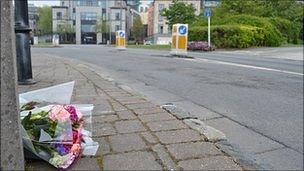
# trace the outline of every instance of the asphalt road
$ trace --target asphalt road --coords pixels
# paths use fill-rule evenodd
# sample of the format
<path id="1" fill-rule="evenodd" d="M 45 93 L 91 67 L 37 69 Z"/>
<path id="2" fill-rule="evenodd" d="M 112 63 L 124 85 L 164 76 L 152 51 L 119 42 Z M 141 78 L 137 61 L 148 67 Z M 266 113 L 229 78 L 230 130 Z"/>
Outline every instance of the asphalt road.
<path id="1" fill-rule="evenodd" d="M 225 133 L 229 141 L 242 150 L 245 155 L 255 158 L 257 162 L 270 169 L 303 169 L 303 47 L 281 48 L 267 48 L 230 51 L 217 51 L 210 53 L 189 52 L 193 59 L 171 58 L 168 51 L 161 51 L 138 49 L 128 49 L 124 51 L 117 51 L 114 47 L 94 46 L 81 46 L 71 45 L 58 48 L 32 48 L 32 53 L 42 53 L 81 60 L 91 65 L 91 67 L 112 78 L 117 82 L 128 86 L 141 93 L 154 102 L 160 104 L 171 102 L 205 121 L 209 125 Z"/>

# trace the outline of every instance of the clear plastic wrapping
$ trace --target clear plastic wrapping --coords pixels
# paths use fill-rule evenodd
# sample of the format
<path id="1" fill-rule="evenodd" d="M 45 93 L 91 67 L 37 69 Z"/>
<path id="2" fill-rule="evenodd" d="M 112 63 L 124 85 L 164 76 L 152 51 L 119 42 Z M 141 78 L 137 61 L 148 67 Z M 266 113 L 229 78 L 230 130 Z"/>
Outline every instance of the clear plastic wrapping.
<path id="1" fill-rule="evenodd" d="M 92 104 L 70 104 L 75 81 L 66 83 L 29 92 L 25 93 L 19 95 L 20 103 L 21 130 L 23 139 L 24 148 L 35 156 L 48 162 L 57 168 L 65 169 L 69 167 L 78 156 L 83 155 L 95 155 L 98 149 L 99 145 L 98 143 L 93 141 L 91 137 L 92 135 L 92 111 L 94 107 Z"/>

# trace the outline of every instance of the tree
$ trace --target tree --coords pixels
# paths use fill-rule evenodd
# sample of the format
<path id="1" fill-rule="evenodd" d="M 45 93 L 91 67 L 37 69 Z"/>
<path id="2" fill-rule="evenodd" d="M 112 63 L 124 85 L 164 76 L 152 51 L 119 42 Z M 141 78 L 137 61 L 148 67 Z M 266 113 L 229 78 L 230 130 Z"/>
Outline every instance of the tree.
<path id="1" fill-rule="evenodd" d="M 246 1 L 242 0 L 232 0 L 234 1 L 228 0 L 222 0 L 220 5 L 217 9 L 216 11 L 218 14 L 222 14 L 222 16 L 226 15 L 243 14 L 257 15 L 263 13 L 262 2 L 261 0 L 250 0 Z"/>
<path id="2" fill-rule="evenodd" d="M 133 31 L 133 35 L 135 39 L 135 41 L 138 41 L 142 39 L 143 35 L 143 31 L 144 27 L 142 23 L 141 19 L 138 15 L 134 20 Z"/>
<path id="3" fill-rule="evenodd" d="M 195 9 L 191 4 L 187 4 L 178 0 L 173 0 L 173 4 L 168 8 L 164 9 L 161 13 L 161 15 L 165 17 L 167 21 L 166 24 L 168 24 L 171 29 L 172 27 L 172 25 L 178 23 L 184 23 L 191 24 L 195 21 L 196 17 L 195 13 Z"/>
<path id="4" fill-rule="evenodd" d="M 279 17 L 293 21 L 298 22 L 302 22 L 303 16 L 303 3 L 300 3 L 295 0 L 251 0 L 247 1 L 241 0 L 222 0 L 220 6 L 215 10 L 216 15 L 221 15 L 221 17 L 223 16 L 237 14 L 247 14 L 256 16 L 267 17 Z"/>
<path id="5" fill-rule="evenodd" d="M 96 33 L 107 33 L 108 31 L 108 27 L 109 29 L 107 21 L 103 20 L 101 19 L 103 18 L 99 18 L 97 21 L 95 26 L 94 29 Z"/>
<path id="6" fill-rule="evenodd" d="M 52 8 L 48 6 L 43 6 L 45 7 L 41 7 L 38 9 L 38 13 L 39 19 L 37 25 L 38 29 L 40 30 L 41 34 L 48 34 L 52 33 Z"/>
<path id="7" fill-rule="evenodd" d="M 279 17 L 287 19 L 291 21 L 300 22 L 302 23 L 303 17 L 303 3 L 300 3 L 295 0 L 288 0 L 284 1 L 280 0 L 270 0 L 266 1 L 262 1 L 262 4 L 264 8 L 264 13 L 263 11 L 262 16 L 267 17 Z"/>
<path id="8" fill-rule="evenodd" d="M 70 34 L 74 34 L 75 33 L 75 29 L 72 25 L 67 22 L 64 23 L 60 24 L 59 24 L 57 29 L 57 33 L 58 33 L 63 37 L 63 41 L 66 42 L 67 42 L 68 38 L 68 37 Z"/>
<path id="9" fill-rule="evenodd" d="M 292 22 L 295 27 L 295 29 L 300 31 L 298 34 L 300 39 L 303 39 L 302 34 L 303 36 L 303 11 L 304 3 L 300 2 L 296 0 L 251 0 L 247 1 L 241 0 L 222 0 L 220 6 L 215 9 L 213 18 L 220 20 L 225 17 L 228 17 L 232 15 L 244 14 L 262 17 L 273 18 L 279 17 L 280 18 L 286 19 Z"/>

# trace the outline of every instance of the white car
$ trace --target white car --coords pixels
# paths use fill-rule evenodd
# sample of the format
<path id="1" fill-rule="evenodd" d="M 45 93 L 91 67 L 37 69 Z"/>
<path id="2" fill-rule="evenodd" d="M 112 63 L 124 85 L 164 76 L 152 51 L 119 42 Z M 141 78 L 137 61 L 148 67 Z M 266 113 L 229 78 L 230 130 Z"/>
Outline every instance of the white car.
<path id="1" fill-rule="evenodd" d="M 146 41 L 145 40 L 144 45 L 152 45 L 152 42 L 150 41 Z"/>

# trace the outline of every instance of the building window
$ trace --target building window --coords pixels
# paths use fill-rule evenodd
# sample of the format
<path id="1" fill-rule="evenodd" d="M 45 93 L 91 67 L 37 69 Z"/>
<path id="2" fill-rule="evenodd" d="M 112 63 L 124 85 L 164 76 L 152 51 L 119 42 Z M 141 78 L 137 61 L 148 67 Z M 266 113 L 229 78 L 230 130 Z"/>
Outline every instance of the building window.
<path id="1" fill-rule="evenodd" d="M 105 21 L 106 19 L 106 13 L 103 13 L 102 16 L 102 20 Z"/>
<path id="2" fill-rule="evenodd" d="M 120 13 L 115 13 L 115 20 L 120 20 Z"/>
<path id="3" fill-rule="evenodd" d="M 160 13 L 164 8 L 165 5 L 163 4 L 159 4 L 158 7 Z"/>
<path id="4" fill-rule="evenodd" d="M 93 6 L 93 4 L 92 0 L 88 0 L 87 3 L 88 6 Z"/>
<path id="5" fill-rule="evenodd" d="M 115 31 L 121 30 L 120 29 L 120 25 L 115 25 Z"/>
<path id="6" fill-rule="evenodd" d="M 98 5 L 98 1 L 96 0 L 77 0 L 77 5 L 80 6 L 97 6 Z"/>
<path id="7" fill-rule="evenodd" d="M 149 11 L 148 10 L 148 7 L 145 7 L 145 12 Z"/>
<path id="8" fill-rule="evenodd" d="M 94 29 L 95 25 L 86 24 L 82 24 L 81 27 L 81 32 L 86 32 L 84 33 L 93 32 L 96 31 Z"/>
<path id="9" fill-rule="evenodd" d="M 81 15 L 81 20 L 97 20 L 97 13 L 93 12 L 82 12 Z"/>
<path id="10" fill-rule="evenodd" d="M 76 13 L 76 9 L 74 7 L 73 9 L 73 13 Z"/>
<path id="11" fill-rule="evenodd" d="M 163 25 L 159 25 L 158 30 L 160 34 L 163 34 Z"/>
<path id="12" fill-rule="evenodd" d="M 161 22 L 163 21 L 163 16 L 160 14 L 159 13 L 158 21 Z"/>
<path id="13" fill-rule="evenodd" d="M 61 6 L 64 6 L 64 1 L 62 1 L 61 4 Z"/>
<path id="14" fill-rule="evenodd" d="M 140 12 L 143 12 L 143 7 L 141 6 L 140 8 Z"/>
<path id="15" fill-rule="evenodd" d="M 76 25 L 76 21 L 74 19 L 73 21 L 73 25 L 75 26 Z"/>
<path id="16" fill-rule="evenodd" d="M 57 20 L 61 20 L 62 18 L 62 13 L 61 12 L 57 12 L 56 14 L 56 18 Z"/>

